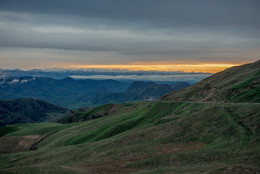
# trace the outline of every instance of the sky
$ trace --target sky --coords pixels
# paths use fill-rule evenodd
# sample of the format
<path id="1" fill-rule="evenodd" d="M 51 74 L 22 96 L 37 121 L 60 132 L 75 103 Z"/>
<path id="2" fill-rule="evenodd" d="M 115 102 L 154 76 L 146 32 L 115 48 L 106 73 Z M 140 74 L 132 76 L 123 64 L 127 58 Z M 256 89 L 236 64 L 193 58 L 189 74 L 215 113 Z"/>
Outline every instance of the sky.
<path id="1" fill-rule="evenodd" d="M 207 72 L 214 73 L 233 66 L 256 61 L 260 59 L 260 0 L 254 0 L 175 0 L 36 0 L 0 0 L 0 68 L 10 69 L 17 68 L 25 70 L 39 68 L 70 68 L 74 69 L 81 68 L 114 69 L 169 71 L 200 72 Z"/>

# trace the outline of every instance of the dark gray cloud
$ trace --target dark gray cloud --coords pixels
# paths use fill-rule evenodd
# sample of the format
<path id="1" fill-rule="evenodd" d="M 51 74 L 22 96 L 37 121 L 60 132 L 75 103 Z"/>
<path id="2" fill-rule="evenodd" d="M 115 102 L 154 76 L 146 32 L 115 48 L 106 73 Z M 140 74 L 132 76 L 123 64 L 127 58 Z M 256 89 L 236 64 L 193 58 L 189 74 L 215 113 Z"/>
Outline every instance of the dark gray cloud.
<path id="1" fill-rule="evenodd" d="M 139 61 L 169 61 L 173 60 L 202 61 L 226 61 L 231 62 L 235 60 L 241 61 L 244 57 L 245 61 L 256 60 L 260 52 L 260 0 L 216 0 L 216 1 L 204 0 L 84 0 L 0 0 L 0 36 L 1 40 L 0 44 L 2 56 L 0 56 L 0 60 L 4 60 L 7 67 L 8 58 L 14 61 L 19 55 L 27 60 L 32 59 L 29 54 L 34 55 L 33 59 L 43 59 L 45 53 L 46 60 L 52 59 L 56 61 L 62 60 L 67 61 L 73 59 L 79 63 L 102 63 L 106 54 L 107 56 L 107 62 L 116 63 L 121 62 L 125 63 Z M 21 51 L 18 47 L 25 48 L 31 52 Z M 55 51 L 55 57 L 50 49 L 56 49 L 61 51 Z M 39 56 L 31 49 L 38 49 Z M 64 50 L 71 51 L 65 53 Z"/>
<path id="2" fill-rule="evenodd" d="M 259 0 L 218 0 L 216 1 L 202 0 L 125 0 L 72 0 L 27 0 L 1 0 L 0 5 L 0 10 L 7 11 L 33 13 L 67 15 L 69 16 L 74 15 L 93 18 L 109 19 L 114 21 L 117 20 L 125 20 L 134 22 L 143 21 L 149 23 L 162 24 L 165 26 L 169 26 L 178 27 L 179 25 L 184 26 L 210 26 L 243 26 L 260 27 L 258 20 L 257 20 L 260 16 L 259 12 L 260 4 Z"/>

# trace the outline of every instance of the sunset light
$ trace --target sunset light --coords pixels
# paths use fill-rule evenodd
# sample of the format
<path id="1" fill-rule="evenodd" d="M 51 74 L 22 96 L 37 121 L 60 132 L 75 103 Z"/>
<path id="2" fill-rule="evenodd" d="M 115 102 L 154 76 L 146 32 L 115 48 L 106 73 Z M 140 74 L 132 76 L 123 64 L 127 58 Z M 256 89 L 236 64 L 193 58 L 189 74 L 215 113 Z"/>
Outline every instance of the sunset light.
<path id="1" fill-rule="evenodd" d="M 239 64 L 183 64 L 167 65 L 163 64 L 151 65 L 145 65 L 133 64 L 125 65 L 115 64 L 113 65 L 75 65 L 69 66 L 69 65 L 65 68 L 80 69 L 103 69 L 112 70 L 117 69 L 121 70 L 140 71 L 172 71 L 191 72 L 196 72 L 211 73 L 215 73 L 226 69 L 233 66 L 237 66 Z"/>

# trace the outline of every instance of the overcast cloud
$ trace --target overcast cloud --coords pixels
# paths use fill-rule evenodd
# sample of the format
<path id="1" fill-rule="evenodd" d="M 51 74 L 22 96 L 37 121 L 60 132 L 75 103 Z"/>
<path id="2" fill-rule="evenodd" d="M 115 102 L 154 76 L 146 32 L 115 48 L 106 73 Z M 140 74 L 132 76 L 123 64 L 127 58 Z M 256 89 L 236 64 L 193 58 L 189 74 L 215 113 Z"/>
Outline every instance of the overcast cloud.
<path id="1" fill-rule="evenodd" d="M 42 66 L 51 67 L 66 64 L 125 64 L 133 62 L 169 61 L 176 62 L 212 62 L 243 63 L 258 60 L 260 51 L 260 0 L 219 0 L 215 1 L 201 0 L 86 0 L 0 0 L 0 59 L 2 68 L 28 67 L 30 68 Z"/>

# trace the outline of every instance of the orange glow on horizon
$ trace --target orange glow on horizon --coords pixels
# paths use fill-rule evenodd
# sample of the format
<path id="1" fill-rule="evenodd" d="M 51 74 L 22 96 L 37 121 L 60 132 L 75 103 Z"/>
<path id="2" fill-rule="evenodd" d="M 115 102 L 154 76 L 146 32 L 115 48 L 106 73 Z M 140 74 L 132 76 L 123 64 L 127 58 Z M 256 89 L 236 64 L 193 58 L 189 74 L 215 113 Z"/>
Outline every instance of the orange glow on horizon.
<path id="1" fill-rule="evenodd" d="M 162 64 L 143 65 L 139 64 L 133 65 L 135 64 L 129 64 L 105 65 L 72 65 L 68 66 L 68 68 L 79 69 L 79 68 L 88 69 L 106 69 L 111 70 L 116 69 L 121 70 L 140 71 L 173 71 L 192 72 L 212 73 L 216 73 L 218 72 L 234 66 L 241 65 L 239 64 L 215 64 L 211 63 L 213 64 L 171 64 L 168 65 Z"/>

